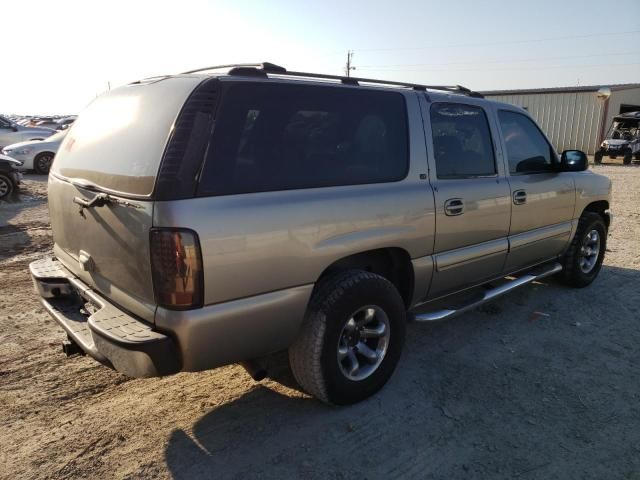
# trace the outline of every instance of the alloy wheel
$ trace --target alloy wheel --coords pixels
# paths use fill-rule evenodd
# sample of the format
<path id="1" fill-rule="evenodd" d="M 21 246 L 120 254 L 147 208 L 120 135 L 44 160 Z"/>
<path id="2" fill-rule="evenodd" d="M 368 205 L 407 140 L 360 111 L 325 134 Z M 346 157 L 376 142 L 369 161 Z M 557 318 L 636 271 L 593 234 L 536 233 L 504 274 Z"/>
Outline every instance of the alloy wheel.
<path id="1" fill-rule="evenodd" d="M 597 263 L 600 252 L 600 233 L 593 228 L 583 239 L 580 250 L 579 263 L 581 271 L 587 274 L 592 271 Z"/>
<path id="2" fill-rule="evenodd" d="M 390 335 L 390 325 L 388 315 L 379 306 L 366 306 L 355 312 L 346 322 L 339 337 L 337 352 L 338 363 L 341 371 L 349 380 L 356 381 L 364 380 L 376 371 L 384 359 L 389 345 Z"/>

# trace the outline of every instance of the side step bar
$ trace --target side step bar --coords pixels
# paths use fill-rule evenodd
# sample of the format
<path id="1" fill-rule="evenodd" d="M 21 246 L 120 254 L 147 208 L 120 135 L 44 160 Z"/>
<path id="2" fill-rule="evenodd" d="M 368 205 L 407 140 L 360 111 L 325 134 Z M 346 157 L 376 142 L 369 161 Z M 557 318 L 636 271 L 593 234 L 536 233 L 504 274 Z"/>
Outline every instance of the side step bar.
<path id="1" fill-rule="evenodd" d="M 416 314 L 415 321 L 422 322 L 438 321 L 450 318 L 468 311 L 505 294 L 519 287 L 537 280 L 556 274 L 562 270 L 562 265 L 558 263 L 554 263 L 543 270 L 535 274 L 531 273 L 524 275 L 498 287 L 485 291 L 481 298 L 456 308 L 444 309 L 431 312 Z"/>

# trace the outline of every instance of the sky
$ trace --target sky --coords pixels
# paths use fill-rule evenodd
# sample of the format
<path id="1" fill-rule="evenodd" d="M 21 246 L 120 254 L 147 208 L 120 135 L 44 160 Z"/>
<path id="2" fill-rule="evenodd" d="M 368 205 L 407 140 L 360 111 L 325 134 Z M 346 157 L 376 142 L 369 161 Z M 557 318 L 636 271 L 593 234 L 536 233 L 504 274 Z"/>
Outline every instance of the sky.
<path id="1" fill-rule="evenodd" d="M 2 56 L 3 72 L 0 76 L 0 112 L 37 115 L 77 113 L 101 92 L 145 77 L 219 64 L 269 61 L 291 69 L 343 75 L 348 49 L 353 51 L 354 76 L 432 84 L 460 84 L 476 90 L 509 89 L 640 82 L 640 0 L 618 0 L 609 6 L 603 0 L 471 1 L 395 0 L 247 1 L 193 0 L 169 1 L 106 0 L 100 1 L 3 0 L 1 34 L 5 41 Z"/>

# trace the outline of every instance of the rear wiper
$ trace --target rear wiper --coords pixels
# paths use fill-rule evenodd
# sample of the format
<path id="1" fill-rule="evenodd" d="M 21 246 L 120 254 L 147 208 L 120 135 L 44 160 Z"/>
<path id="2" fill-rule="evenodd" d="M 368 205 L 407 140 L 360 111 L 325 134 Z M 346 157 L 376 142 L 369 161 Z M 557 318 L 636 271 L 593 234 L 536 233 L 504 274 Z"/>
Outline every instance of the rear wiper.
<path id="1" fill-rule="evenodd" d="M 86 209 L 96 207 L 101 207 L 107 204 L 111 203 L 135 208 L 142 208 L 140 205 L 132 203 L 128 201 L 115 197 L 106 193 L 99 193 L 94 197 L 90 200 L 77 196 L 73 197 L 73 203 L 79 205 L 80 209 L 80 214 L 83 215 L 83 209 Z"/>

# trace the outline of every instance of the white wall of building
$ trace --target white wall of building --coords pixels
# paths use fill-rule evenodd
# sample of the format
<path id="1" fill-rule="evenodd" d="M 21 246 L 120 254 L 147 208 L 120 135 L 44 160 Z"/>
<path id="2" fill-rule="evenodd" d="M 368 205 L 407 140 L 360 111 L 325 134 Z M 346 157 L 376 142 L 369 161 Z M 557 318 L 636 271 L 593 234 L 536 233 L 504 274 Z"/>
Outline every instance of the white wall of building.
<path id="1" fill-rule="evenodd" d="M 636 105 L 640 106 L 640 88 L 632 88 L 630 89 L 613 91 L 609 101 L 607 116 L 605 120 L 605 135 L 614 116 L 619 114 L 621 104 L 632 105 Z"/>

